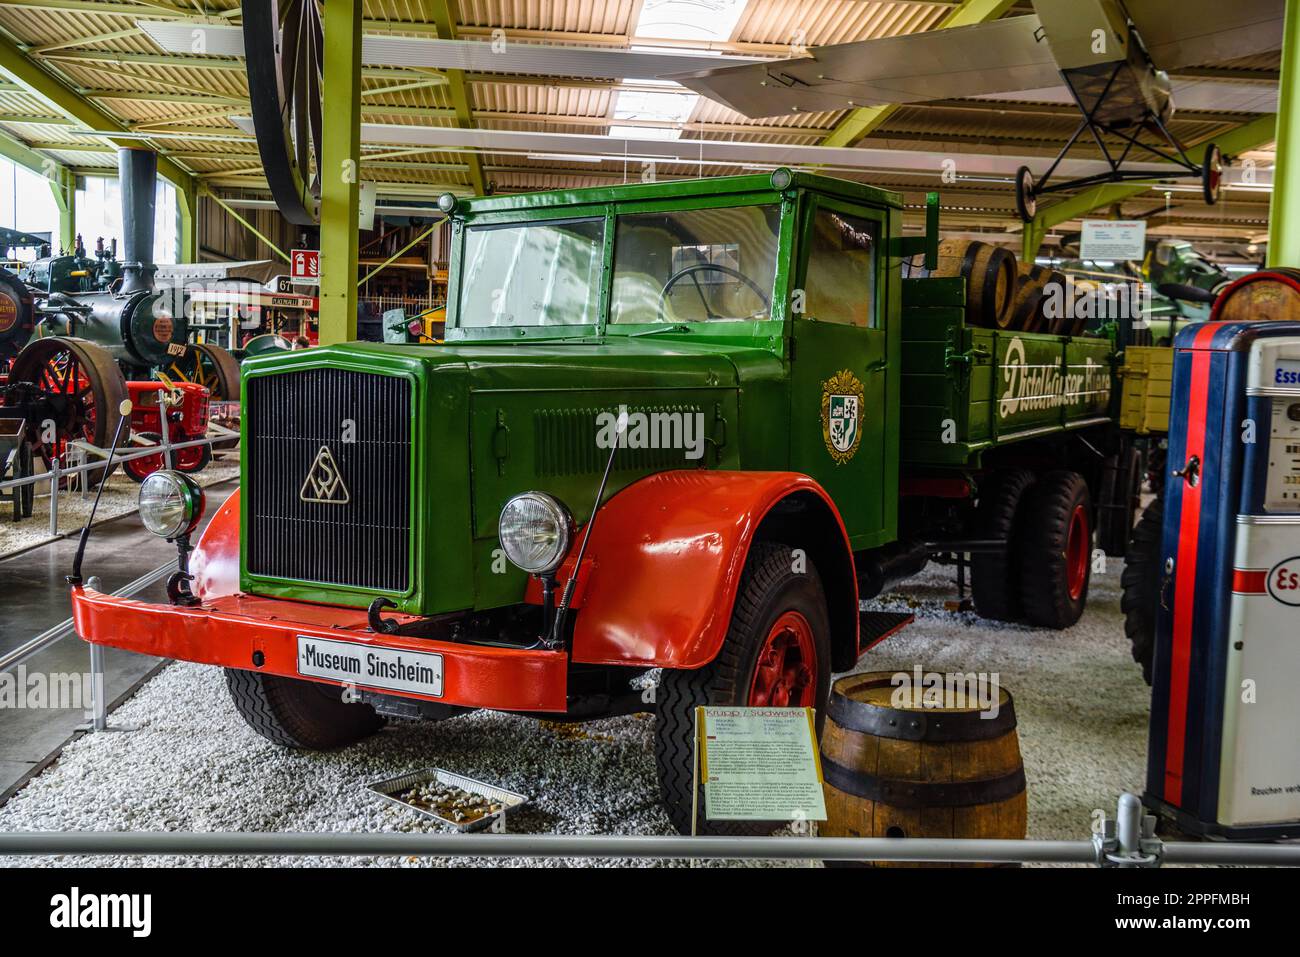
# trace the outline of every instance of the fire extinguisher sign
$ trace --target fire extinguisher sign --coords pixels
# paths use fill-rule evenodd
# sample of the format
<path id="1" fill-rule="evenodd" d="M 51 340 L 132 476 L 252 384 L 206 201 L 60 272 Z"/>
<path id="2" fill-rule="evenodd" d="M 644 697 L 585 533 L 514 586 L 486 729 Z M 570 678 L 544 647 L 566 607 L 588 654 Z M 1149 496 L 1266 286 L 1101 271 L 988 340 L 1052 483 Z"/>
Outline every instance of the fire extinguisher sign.
<path id="1" fill-rule="evenodd" d="M 291 281 L 298 283 L 318 283 L 320 279 L 319 251 L 307 249 L 292 249 L 290 255 L 291 270 L 290 275 Z"/>

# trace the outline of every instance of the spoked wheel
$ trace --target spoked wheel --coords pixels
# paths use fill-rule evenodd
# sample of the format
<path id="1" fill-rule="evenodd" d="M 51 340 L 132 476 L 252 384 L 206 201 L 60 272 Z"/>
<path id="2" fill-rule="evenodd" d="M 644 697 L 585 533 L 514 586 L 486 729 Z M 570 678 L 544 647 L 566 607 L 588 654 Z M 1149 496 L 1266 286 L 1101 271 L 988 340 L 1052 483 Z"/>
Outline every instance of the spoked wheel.
<path id="1" fill-rule="evenodd" d="M 1207 205 L 1215 205 L 1219 199 L 1222 182 L 1223 161 L 1221 152 L 1216 143 L 1209 143 L 1206 148 L 1201 172 L 1202 178 L 1203 195 Z"/>
<path id="2" fill-rule="evenodd" d="M 121 415 L 120 406 L 127 398 L 127 387 L 120 370 L 108 352 L 94 343 L 70 337 L 51 337 L 33 341 L 15 358 L 9 377 L 9 384 L 25 383 L 23 400 L 29 409 L 27 441 L 47 465 L 56 458 L 66 466 L 71 442 L 84 441 L 99 448 L 107 448 L 114 438 Z M 91 484 L 101 481 L 104 469 L 89 469 L 85 474 Z"/>
<path id="3" fill-rule="evenodd" d="M 1032 172 L 1027 166 L 1021 166 L 1017 172 L 1015 180 L 1017 212 L 1024 223 L 1028 224 L 1033 222 L 1037 209 L 1037 201 L 1036 186 Z"/>
<path id="4" fill-rule="evenodd" d="M 174 450 L 173 455 L 174 468 L 183 473 L 190 474 L 202 471 L 211 461 L 210 446 L 203 445 Z M 149 475 L 166 467 L 164 454 L 160 452 L 154 455 L 147 455 L 123 461 L 123 470 L 131 480 L 140 483 Z M 157 433 L 147 432 L 138 436 L 152 444 L 161 443 L 161 435 Z M 176 441 L 188 440 L 187 436 L 179 436 Z M 142 447 L 134 447 L 131 451 L 141 451 Z"/>
<path id="5" fill-rule="evenodd" d="M 294 225 L 313 225 L 318 222 L 322 157 L 322 81 L 323 35 L 319 0 L 242 0 L 242 18 L 247 76 L 253 124 L 267 183 L 281 213 Z"/>
<path id="6" fill-rule="evenodd" d="M 222 347 L 207 343 L 193 343 L 188 346 L 184 356 L 172 362 L 166 373 L 174 380 L 199 384 L 208 388 L 212 399 L 218 401 L 238 401 L 240 397 L 240 366 L 230 353 Z"/>
<path id="7" fill-rule="evenodd" d="M 770 834 L 781 822 L 708 821 L 701 784 L 698 803 L 695 799 L 695 709 L 704 705 L 815 708 L 819 731 L 830 688 L 830 627 L 825 595 L 816 569 L 809 562 L 805 570 L 794 572 L 791 547 L 774 543 L 757 543 L 751 548 L 736 596 L 728 633 L 712 662 L 698 669 L 663 670 L 656 698 L 655 754 L 662 798 L 669 818 L 681 834 L 692 833 L 692 815 L 698 805 L 697 833 L 744 835 Z"/>

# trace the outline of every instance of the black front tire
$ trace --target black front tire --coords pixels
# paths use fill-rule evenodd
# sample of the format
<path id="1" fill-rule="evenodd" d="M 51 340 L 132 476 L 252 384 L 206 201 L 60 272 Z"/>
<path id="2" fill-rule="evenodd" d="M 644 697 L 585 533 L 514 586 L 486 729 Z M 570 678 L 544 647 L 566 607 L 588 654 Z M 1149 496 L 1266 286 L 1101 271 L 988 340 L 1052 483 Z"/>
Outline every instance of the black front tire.
<path id="1" fill-rule="evenodd" d="M 1142 513 L 1126 549 L 1125 565 L 1121 580 L 1122 590 L 1121 609 L 1125 618 L 1125 630 L 1134 660 L 1141 668 L 1145 682 L 1151 686 L 1156 632 L 1156 624 L 1161 598 L 1161 556 L 1164 510 L 1164 498 L 1157 496 Z"/>
<path id="2" fill-rule="evenodd" d="M 719 653 L 711 663 L 697 670 L 663 670 L 656 695 L 655 755 L 662 799 L 669 818 L 680 834 L 691 834 L 695 751 L 695 708 L 706 705 L 748 705 L 749 693 L 763 645 L 777 620 L 788 611 L 800 612 L 810 625 L 816 654 L 815 681 L 816 729 L 820 733 L 830 689 L 831 633 L 826 599 L 818 573 L 809 560 L 803 572 L 794 571 L 791 547 L 773 543 L 756 543 L 751 549 L 737 594 L 729 629 Z M 700 786 L 697 834 L 768 835 L 782 822 L 708 822 L 705 818 L 703 790 Z"/>
<path id="3" fill-rule="evenodd" d="M 262 673 L 227 668 L 225 672 L 230 696 L 237 710 L 250 727 L 265 738 L 280 746 L 309 750 L 333 750 L 358 742 L 382 728 L 383 720 L 370 705 L 344 702 L 341 687 Z"/>
<path id="4" fill-rule="evenodd" d="M 994 474 L 981 485 L 979 506 L 976 513 L 975 526 L 976 537 L 982 539 L 1000 539 L 1007 542 L 1006 551 L 995 554 L 975 554 L 971 556 L 971 589 L 975 610 L 982 618 L 999 621 L 1016 621 L 1024 617 L 1013 559 L 1016 550 L 1022 502 L 1036 480 L 1034 473 L 1021 469 L 1013 469 Z"/>
<path id="5" fill-rule="evenodd" d="M 1092 506 L 1088 486 L 1082 475 L 1069 471 L 1055 471 L 1042 476 L 1026 500 L 1019 548 L 1021 603 L 1028 621 L 1034 625 L 1061 630 L 1078 622 L 1085 607 L 1091 571 L 1092 527 Z M 1075 526 L 1077 514 L 1083 518 L 1083 529 Z M 1083 549 L 1082 560 L 1075 549 Z"/>

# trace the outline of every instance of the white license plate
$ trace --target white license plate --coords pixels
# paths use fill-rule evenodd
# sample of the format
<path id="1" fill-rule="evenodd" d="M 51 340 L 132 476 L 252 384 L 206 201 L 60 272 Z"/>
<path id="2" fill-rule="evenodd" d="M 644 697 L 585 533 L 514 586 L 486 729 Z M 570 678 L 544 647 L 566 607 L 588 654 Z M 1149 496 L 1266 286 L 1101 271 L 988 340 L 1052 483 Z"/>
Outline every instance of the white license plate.
<path id="1" fill-rule="evenodd" d="M 342 683 L 377 689 L 409 692 L 440 698 L 443 694 L 443 658 L 440 654 L 381 648 L 302 635 L 297 635 L 297 673 L 304 676 L 322 678 Z"/>

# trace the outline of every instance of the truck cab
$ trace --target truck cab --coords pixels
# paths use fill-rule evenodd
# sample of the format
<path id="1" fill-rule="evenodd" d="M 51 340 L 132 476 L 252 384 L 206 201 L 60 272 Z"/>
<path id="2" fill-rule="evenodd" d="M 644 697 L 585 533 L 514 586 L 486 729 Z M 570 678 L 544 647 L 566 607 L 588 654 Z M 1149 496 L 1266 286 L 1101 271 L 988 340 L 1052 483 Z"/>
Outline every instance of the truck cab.
<path id="1" fill-rule="evenodd" d="M 994 389 L 995 370 L 950 369 L 945 350 L 966 348 L 968 363 L 998 363 L 1010 340 L 976 348 L 962 325 L 962 280 L 931 280 L 914 325 L 937 340 L 938 368 L 909 398 L 910 406 L 979 403 L 982 416 L 962 416 L 963 442 L 922 464 L 922 487 L 941 469 L 947 484 L 900 534 L 905 299 L 900 260 L 917 246 L 902 239 L 902 198 L 874 187 L 780 169 L 768 174 L 439 202 L 451 220 L 452 255 L 445 341 L 435 344 L 351 343 L 250 359 L 243 366 L 242 484 L 206 528 L 168 608 L 121 601 L 77 585 L 73 608 L 86 640 L 223 666 L 237 708 L 263 736 L 292 747 L 339 747 L 376 730 L 383 715 L 445 718 L 475 707 L 583 718 L 654 709 L 661 790 L 672 821 L 690 831 L 693 708 L 716 703 L 825 709 L 832 672 L 852 669 L 864 649 L 909 620 L 907 614 L 859 619 L 860 578 L 874 595 L 893 572 L 923 566 L 933 530 L 970 530 L 981 458 L 997 459 L 997 434 L 981 437 L 990 396 L 971 394 L 972 381 Z M 1064 432 L 1076 411 L 1092 426 L 1105 399 L 1062 394 L 1023 430 L 1003 429 L 1003 440 Z M 184 477 L 159 472 L 142 486 L 142 501 L 171 503 L 178 522 L 194 510 Z M 1064 339 L 1038 336 L 1028 353 L 1067 371 L 1073 355 Z M 175 527 L 160 525 L 187 549 L 191 518 Z"/>

